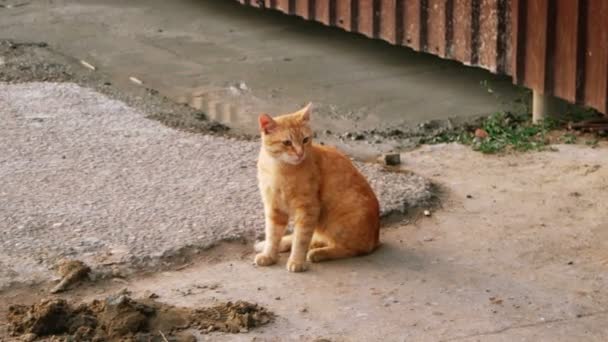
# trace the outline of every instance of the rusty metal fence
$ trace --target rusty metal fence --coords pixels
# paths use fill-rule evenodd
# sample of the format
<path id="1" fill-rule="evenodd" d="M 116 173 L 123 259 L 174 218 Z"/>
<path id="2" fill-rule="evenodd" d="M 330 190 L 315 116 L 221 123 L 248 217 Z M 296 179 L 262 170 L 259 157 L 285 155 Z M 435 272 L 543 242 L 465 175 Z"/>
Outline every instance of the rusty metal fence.
<path id="1" fill-rule="evenodd" d="M 382 39 L 392 44 L 406 46 L 418 51 L 430 53 L 443 58 L 456 60 L 468 65 L 481 67 L 495 73 L 511 75 L 515 83 L 529 88 L 540 94 L 553 95 L 574 103 L 589 106 L 608 114 L 608 0 L 236 0 L 243 4 L 263 8 L 270 8 L 349 31 L 363 34 L 371 38 Z"/>

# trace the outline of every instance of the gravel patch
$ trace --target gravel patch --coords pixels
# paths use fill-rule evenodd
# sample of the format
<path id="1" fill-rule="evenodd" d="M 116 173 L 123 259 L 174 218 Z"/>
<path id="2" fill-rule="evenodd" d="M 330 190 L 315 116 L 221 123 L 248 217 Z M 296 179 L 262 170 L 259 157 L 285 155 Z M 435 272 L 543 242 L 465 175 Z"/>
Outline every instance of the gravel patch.
<path id="1" fill-rule="evenodd" d="M 256 183 L 255 163 L 259 143 L 214 136 L 189 133 L 169 128 L 156 121 L 145 119 L 146 114 L 95 91 L 72 83 L 28 83 L 14 84 L 0 83 L 0 265 L 0 288 L 13 281 L 22 282 L 46 280 L 50 277 L 49 267 L 62 257 L 79 258 L 95 265 L 112 256 L 113 260 L 134 265 L 150 265 L 186 247 L 206 248 L 219 241 L 257 235 L 263 228 L 262 210 Z M 360 165 L 379 196 L 384 214 L 428 203 L 432 197 L 430 182 L 412 174 L 385 172 L 379 165 Z"/>

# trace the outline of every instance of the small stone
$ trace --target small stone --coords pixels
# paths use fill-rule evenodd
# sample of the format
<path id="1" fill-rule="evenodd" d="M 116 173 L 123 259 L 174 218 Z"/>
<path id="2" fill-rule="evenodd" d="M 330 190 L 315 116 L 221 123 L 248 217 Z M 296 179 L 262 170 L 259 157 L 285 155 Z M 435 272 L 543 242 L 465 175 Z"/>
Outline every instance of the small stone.
<path id="1" fill-rule="evenodd" d="M 80 60 L 80 64 L 89 69 L 93 71 L 97 70 L 96 69 L 96 67 L 84 60 Z"/>
<path id="2" fill-rule="evenodd" d="M 131 76 L 130 78 L 129 76 L 129 80 L 134 83 L 140 85 L 144 84 L 143 83 L 141 80 L 135 77 Z"/>
<path id="3" fill-rule="evenodd" d="M 391 166 L 398 165 L 401 163 L 400 158 L 400 154 L 396 153 L 392 154 L 385 154 L 383 157 L 383 161 L 385 165 Z"/>
<path id="4" fill-rule="evenodd" d="M 36 334 L 32 333 L 28 333 L 21 336 L 20 341 L 27 342 L 35 341 L 38 337 Z"/>
<path id="5" fill-rule="evenodd" d="M 428 210 L 424 210 L 424 215 L 428 217 L 431 216 L 431 212 Z"/>
<path id="6" fill-rule="evenodd" d="M 489 300 L 492 304 L 497 305 L 501 305 L 503 304 L 503 300 L 496 297 L 490 297 Z"/>
<path id="7" fill-rule="evenodd" d="M 275 300 L 281 300 L 281 298 L 282 297 L 279 296 L 275 297 Z"/>
<path id="8" fill-rule="evenodd" d="M 159 295 L 155 293 L 148 290 L 147 289 L 144 293 L 144 297 L 151 299 L 154 299 L 159 298 Z"/>
<path id="9" fill-rule="evenodd" d="M 366 139 L 364 138 L 366 137 L 362 134 L 358 133 L 359 134 L 355 134 L 352 138 L 352 139 L 358 141 Z"/>
<path id="10" fill-rule="evenodd" d="M 388 133 L 389 136 L 400 136 L 404 133 L 400 130 L 398 129 L 394 129 L 389 132 Z"/>
<path id="11" fill-rule="evenodd" d="M 488 137 L 488 132 L 481 128 L 479 128 L 475 130 L 475 137 L 482 139 L 484 139 Z"/>
<path id="12" fill-rule="evenodd" d="M 471 199 L 473 198 L 473 196 L 469 194 L 468 195 L 467 193 L 466 198 Z"/>

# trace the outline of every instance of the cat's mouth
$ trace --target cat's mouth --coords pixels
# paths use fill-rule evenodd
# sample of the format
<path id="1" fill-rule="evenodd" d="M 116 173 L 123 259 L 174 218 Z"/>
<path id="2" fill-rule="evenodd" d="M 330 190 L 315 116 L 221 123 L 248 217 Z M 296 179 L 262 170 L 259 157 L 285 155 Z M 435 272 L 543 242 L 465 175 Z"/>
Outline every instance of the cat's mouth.
<path id="1" fill-rule="evenodd" d="M 299 157 L 297 156 L 290 156 L 284 159 L 283 161 L 289 164 L 294 165 L 298 165 L 302 163 L 305 159 L 306 157 L 307 156 L 303 155 Z"/>

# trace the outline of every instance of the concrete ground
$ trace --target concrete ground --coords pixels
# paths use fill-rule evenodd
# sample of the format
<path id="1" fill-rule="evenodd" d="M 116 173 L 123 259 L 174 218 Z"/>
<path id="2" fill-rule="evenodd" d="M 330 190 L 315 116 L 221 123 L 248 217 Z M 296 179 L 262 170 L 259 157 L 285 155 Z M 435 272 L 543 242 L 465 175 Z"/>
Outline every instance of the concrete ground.
<path id="1" fill-rule="evenodd" d="M 318 118 L 317 127 L 339 132 L 417 124 L 422 121 L 487 114 L 514 106 L 513 101 L 519 94 L 509 80 L 495 77 L 490 73 L 383 43 L 272 12 L 243 7 L 234 1 L 196 0 L 126 0 L 42 0 L 19 3 L 23 6 L 0 9 L 0 37 L 32 42 L 43 41 L 64 54 L 85 60 L 110 76 L 113 84 L 126 85 L 130 76 L 136 77 L 150 87 L 174 99 L 203 109 L 213 118 L 230 124 L 233 129 L 252 132 L 256 115 L 262 111 L 273 113 L 285 112 L 312 100 L 322 115 Z"/>
<path id="2" fill-rule="evenodd" d="M 605 193 L 608 188 L 608 146 L 602 144 L 597 149 L 573 145 L 555 146 L 560 151 L 503 156 L 485 156 L 458 145 L 426 146 L 403 155 L 405 167 L 433 180 L 449 190 L 441 210 L 413 222 L 383 229 L 381 239 L 384 245 L 371 256 L 316 264 L 307 273 L 293 274 L 284 270 L 285 257 L 275 266 L 260 269 L 252 265 L 253 252 L 250 245 L 224 244 L 205 253 L 202 259 L 182 269 L 86 285 L 60 296 L 76 301 L 103 298 L 124 288 L 131 290 L 136 297 L 155 292 L 163 302 L 194 307 L 225 301 L 244 300 L 258 302 L 277 314 L 276 322 L 245 334 L 212 334 L 199 336 L 202 341 L 355 341 L 607 341 L 608 297 L 608 254 Z M 42 288 L 26 288 L 0 293 L 0 299 L 7 304 L 34 302 L 48 293 L 48 285 Z"/>

